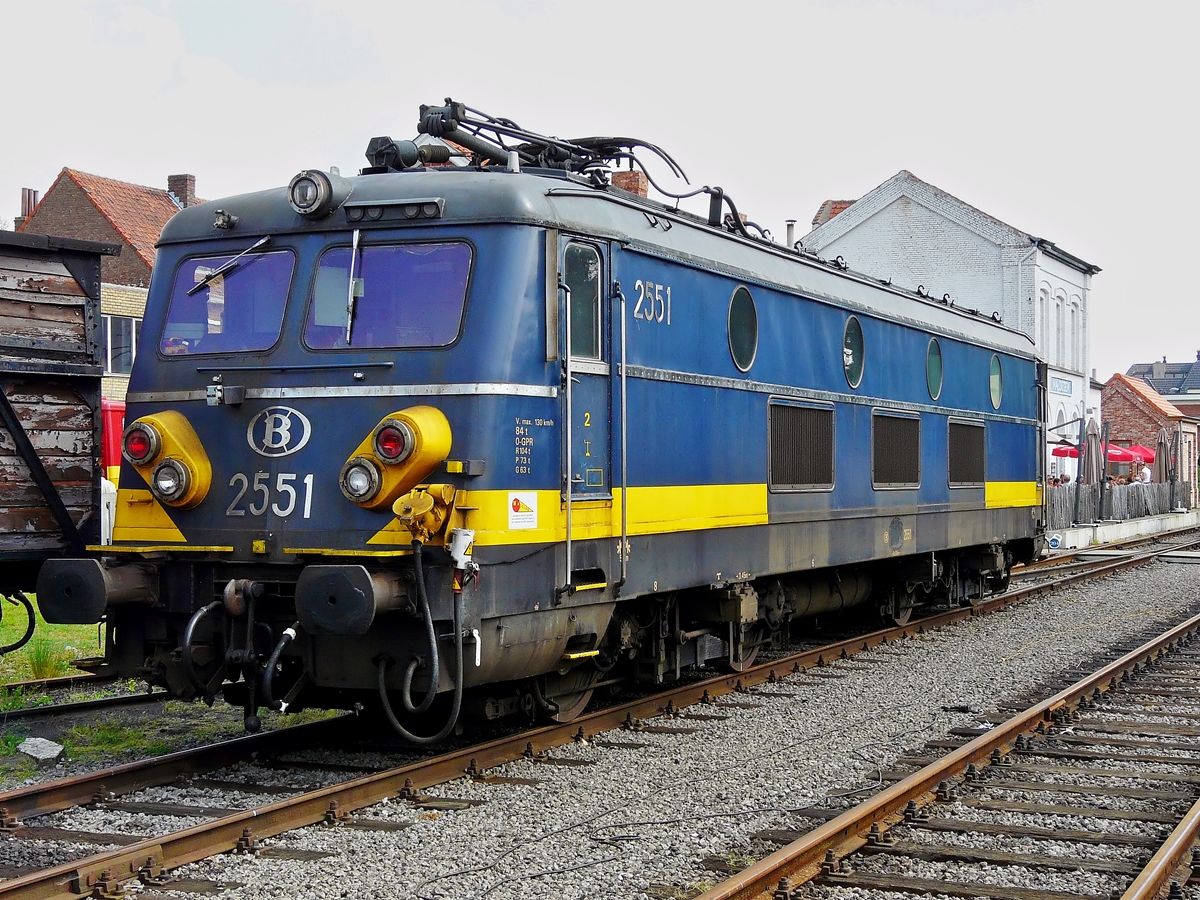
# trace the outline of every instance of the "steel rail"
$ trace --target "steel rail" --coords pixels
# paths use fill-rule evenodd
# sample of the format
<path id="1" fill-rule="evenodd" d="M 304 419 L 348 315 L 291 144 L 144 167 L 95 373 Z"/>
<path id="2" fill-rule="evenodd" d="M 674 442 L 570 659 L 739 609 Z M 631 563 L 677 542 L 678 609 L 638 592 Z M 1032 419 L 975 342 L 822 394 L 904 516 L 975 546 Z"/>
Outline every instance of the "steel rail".
<path id="1" fill-rule="evenodd" d="M 64 703 L 25 707 L 0 713 L 0 725 L 13 720 L 25 718 L 37 718 L 54 715 L 65 715 L 110 707 L 145 704 L 163 702 L 172 699 L 173 695 L 166 691 L 156 691 L 149 693 L 131 693 Z"/>
<path id="2" fill-rule="evenodd" d="M 299 795 L 48 869 L 0 883 L 0 898 L 76 898 L 90 894 L 97 886 L 124 882 L 143 874 L 152 875 L 237 848 L 243 844 L 341 816 L 399 794 L 451 781 L 467 773 L 497 766 L 533 753 L 628 725 L 636 730 L 639 719 L 660 715 L 669 701 L 679 708 L 776 680 L 790 672 L 816 666 L 945 625 L 995 611 L 1043 595 L 1061 586 L 1140 565 L 1168 550 L 1164 549 L 1099 565 L 1091 571 L 1009 592 L 974 606 L 948 610 L 905 625 L 879 630 L 755 665 L 743 671 L 697 681 L 555 725 L 548 725 Z M 124 769 L 123 792 L 164 781 L 137 783 L 136 763 L 70 780 L 102 785 L 115 794 L 113 773 Z M 52 807 L 34 806 L 41 813 L 85 802 L 77 800 Z M 36 795 L 36 787 L 8 794 Z M 285 729 L 270 735 L 296 734 L 295 729 Z M 9 795 L 0 794 L 0 806 Z M 78 787 L 71 794 L 80 797 Z"/>
<path id="3" fill-rule="evenodd" d="M 250 758 L 252 753 L 294 749 L 300 741 L 323 739 L 325 731 L 336 731 L 345 727 L 344 716 L 333 719 L 304 724 L 237 738 L 202 747 L 185 750 L 54 781 L 0 792 L 0 824 L 9 829 L 23 819 L 59 811 L 93 802 L 98 796 L 113 797 L 146 788 L 170 783 L 183 774 L 201 773 Z"/>
<path id="4" fill-rule="evenodd" d="M 114 675 L 85 672 L 77 674 L 41 679 L 34 679 L 4 683 L 0 688 L 6 694 L 37 690 L 53 690 L 61 688 L 68 688 L 88 684 L 101 684 L 114 682 L 119 679 Z"/>
<path id="5" fill-rule="evenodd" d="M 1055 712 L 1067 709 L 1094 690 L 1110 691 L 1112 680 L 1132 671 L 1136 664 L 1191 635 L 1200 625 L 1200 614 L 1178 625 L 1049 698 L 1038 703 L 885 790 L 695 898 L 699 900 L 753 900 L 771 898 L 781 877 L 809 880 L 819 872 L 828 851 L 840 858 L 864 845 L 872 824 L 898 822 L 908 801 L 925 803 L 940 782 L 964 772 L 969 764 L 987 763 L 994 750 L 1007 751 L 1017 736 L 1035 729 L 1039 723 L 1051 721 Z M 1169 855 L 1165 853 L 1158 869 L 1169 875 L 1168 863 L 1190 849 L 1182 837 L 1175 841 Z M 1125 896 L 1124 900 L 1146 900 L 1154 895 L 1148 892 Z M 1191 825 L 1193 832 L 1200 817 L 1200 810 Z"/>
<path id="6" fill-rule="evenodd" d="M 1148 863 L 1121 896 L 1121 900 L 1157 900 L 1184 859 L 1191 854 L 1193 845 L 1200 831 L 1200 801 L 1196 801 Z"/>

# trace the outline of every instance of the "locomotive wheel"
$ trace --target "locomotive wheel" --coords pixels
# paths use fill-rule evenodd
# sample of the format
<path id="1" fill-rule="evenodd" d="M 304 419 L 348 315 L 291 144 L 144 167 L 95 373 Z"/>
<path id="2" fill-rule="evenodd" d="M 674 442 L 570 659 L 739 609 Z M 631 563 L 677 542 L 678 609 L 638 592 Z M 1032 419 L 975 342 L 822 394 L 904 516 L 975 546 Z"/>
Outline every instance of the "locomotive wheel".
<path id="1" fill-rule="evenodd" d="M 741 655 L 737 658 L 728 657 L 719 664 L 721 668 L 731 672 L 743 672 L 753 666 L 762 645 L 767 639 L 759 622 L 748 626 L 743 626 L 741 645 Z"/>
<path id="2" fill-rule="evenodd" d="M 906 626 L 912 618 L 913 606 L 909 606 L 890 614 L 885 613 L 883 617 L 885 621 L 898 626 Z"/>
<path id="3" fill-rule="evenodd" d="M 594 692 L 592 685 L 600 678 L 600 673 L 589 667 L 576 669 L 563 674 L 553 673 L 543 676 L 539 680 L 543 696 L 557 707 L 557 711 L 545 715 L 552 721 L 560 723 L 570 722 L 582 714 Z"/>
<path id="4" fill-rule="evenodd" d="M 894 600 L 880 606 L 880 618 L 885 625 L 906 626 L 911 619 L 916 603 L 915 591 L 905 593 L 898 590 L 894 595 Z"/>

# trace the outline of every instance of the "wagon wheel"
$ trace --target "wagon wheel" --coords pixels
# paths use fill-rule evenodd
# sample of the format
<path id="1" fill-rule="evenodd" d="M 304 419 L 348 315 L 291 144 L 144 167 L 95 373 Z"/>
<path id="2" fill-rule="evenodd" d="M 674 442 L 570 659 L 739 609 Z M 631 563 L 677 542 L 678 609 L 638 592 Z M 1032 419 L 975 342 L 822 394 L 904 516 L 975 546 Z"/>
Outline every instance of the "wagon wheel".
<path id="1" fill-rule="evenodd" d="M 879 611 L 882 622 L 886 625 L 905 626 L 910 622 L 916 605 L 916 598 L 915 591 L 903 591 L 898 588 L 894 591 L 892 600 L 880 606 Z"/>
<path id="2" fill-rule="evenodd" d="M 593 686 L 602 676 L 591 666 L 575 668 L 565 674 L 552 673 L 539 677 L 538 682 L 543 696 L 556 710 L 545 714 L 551 721 L 562 723 L 574 720 L 584 711 L 594 692 Z"/>
<path id="3" fill-rule="evenodd" d="M 740 648 L 731 648 L 730 656 L 720 662 L 720 668 L 733 672 L 743 672 L 753 666 L 761 647 L 766 641 L 766 634 L 760 623 L 756 622 L 750 625 L 742 625 Z M 736 653 L 736 649 L 740 649 L 740 653 Z"/>

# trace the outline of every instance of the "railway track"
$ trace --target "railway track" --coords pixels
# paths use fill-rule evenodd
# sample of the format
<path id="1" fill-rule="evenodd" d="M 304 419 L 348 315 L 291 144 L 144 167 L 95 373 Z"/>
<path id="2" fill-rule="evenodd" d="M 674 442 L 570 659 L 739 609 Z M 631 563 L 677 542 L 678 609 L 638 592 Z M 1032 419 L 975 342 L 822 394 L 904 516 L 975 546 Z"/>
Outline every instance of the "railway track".
<path id="1" fill-rule="evenodd" d="M 110 896 L 135 877 L 145 883 L 161 883 L 171 869 L 220 853 L 256 850 L 265 838 L 318 822 L 353 824 L 361 828 L 394 829 L 405 825 L 392 818 L 351 819 L 354 811 L 395 798 L 415 806 L 445 803 L 422 794 L 427 788 L 470 774 L 487 781 L 488 769 L 521 757 L 550 763 L 545 750 L 586 738 L 598 747 L 637 748 L 639 733 L 684 734 L 697 730 L 705 718 L 725 717 L 740 707 L 754 705 L 753 697 L 730 696 L 775 683 L 792 672 L 817 671 L 828 662 L 1048 592 L 1052 586 L 1037 585 L 996 598 L 976 608 L 943 612 L 907 626 L 882 630 L 761 664 L 740 673 L 710 678 L 584 716 L 569 724 L 544 727 L 376 771 L 367 766 L 348 765 L 335 782 L 304 791 L 297 785 L 274 784 L 257 776 L 212 777 L 219 762 L 195 750 L 192 757 L 146 761 L 78 778 L 0 794 L 4 828 L 12 841 L 38 836 L 38 816 L 98 801 L 105 808 L 137 809 L 136 791 L 153 784 L 178 784 L 182 792 L 193 786 L 209 792 L 200 799 L 183 798 L 171 808 L 142 809 L 147 814 L 182 817 L 194 823 L 180 830 L 143 838 L 74 832 L 56 839 L 116 846 L 81 859 L 72 859 L 27 872 L 17 872 L 0 886 L 0 897 L 55 897 Z M 222 745 L 229 764 L 245 764 L 255 754 L 270 759 L 270 750 L 250 737 Z M 245 797 L 254 793 L 291 796 L 241 808 L 212 802 L 213 790 Z M 1122 570 L 1153 558 L 1158 551 L 1101 563 L 1090 575 Z M 292 747 L 299 743 L 299 728 L 265 735 Z M 1056 581 L 1084 580 L 1082 573 Z M 697 710 L 684 709 L 692 704 L 706 704 Z"/>
<path id="2" fill-rule="evenodd" d="M 1048 698 L 1016 712 L 992 728 L 960 732 L 961 740 L 937 743 L 944 757 L 902 759 L 917 769 L 884 773 L 894 783 L 862 804 L 840 814 L 813 810 L 823 822 L 760 862 L 701 895 L 699 900 L 789 900 L 840 895 L 828 888 L 854 889 L 857 898 L 904 893 L 1019 900 L 1110 900 L 1148 900 L 1169 887 L 1175 897 L 1200 866 L 1190 851 L 1200 829 L 1200 647 L 1197 615 Z"/>

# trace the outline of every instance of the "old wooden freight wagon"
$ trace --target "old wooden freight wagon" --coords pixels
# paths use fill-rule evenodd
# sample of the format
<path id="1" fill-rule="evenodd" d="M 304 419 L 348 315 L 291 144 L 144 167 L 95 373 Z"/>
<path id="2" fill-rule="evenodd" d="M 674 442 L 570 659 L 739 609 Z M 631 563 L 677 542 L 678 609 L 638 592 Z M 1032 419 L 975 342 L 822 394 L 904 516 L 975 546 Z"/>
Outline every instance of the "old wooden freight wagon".
<path id="1" fill-rule="evenodd" d="M 33 589 L 41 562 L 64 553 L 75 555 L 99 540 L 101 392 L 102 360 L 100 309 L 101 256 L 120 252 L 115 245 L 48 236 L 0 231 L 0 595 Z"/>

